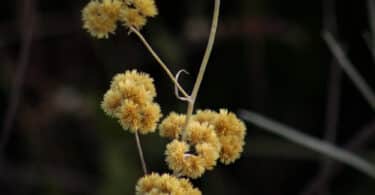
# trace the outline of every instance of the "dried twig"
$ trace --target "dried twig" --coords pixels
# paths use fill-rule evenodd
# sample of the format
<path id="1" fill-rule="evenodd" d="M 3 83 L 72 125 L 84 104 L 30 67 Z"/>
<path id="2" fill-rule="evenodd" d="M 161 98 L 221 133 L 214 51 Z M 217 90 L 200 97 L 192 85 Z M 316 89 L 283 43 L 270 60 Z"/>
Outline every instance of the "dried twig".
<path id="1" fill-rule="evenodd" d="M 270 119 L 254 112 L 244 111 L 246 110 L 240 110 L 240 116 L 246 121 L 261 128 L 262 129 L 272 133 L 280 136 L 300 145 L 322 154 L 332 159 L 348 165 L 375 179 L 375 166 L 358 156 L 347 150 L 338 147 L 329 143 L 312 137 L 305 134 L 300 131 L 293 128 Z M 372 134 L 370 129 L 370 133 L 366 134 Z"/>

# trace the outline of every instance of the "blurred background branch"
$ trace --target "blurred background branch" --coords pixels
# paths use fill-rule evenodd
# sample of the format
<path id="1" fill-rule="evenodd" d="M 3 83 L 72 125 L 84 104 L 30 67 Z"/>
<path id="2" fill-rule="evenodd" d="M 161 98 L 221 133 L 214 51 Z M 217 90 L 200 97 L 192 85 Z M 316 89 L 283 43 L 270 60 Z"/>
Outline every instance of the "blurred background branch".
<path id="1" fill-rule="evenodd" d="M 7 145 L 11 132 L 18 108 L 22 95 L 23 85 L 29 61 L 32 43 L 33 35 L 34 30 L 36 22 L 36 6 L 37 0 L 19 0 L 22 6 L 20 11 L 19 9 L 19 27 L 21 32 L 21 43 L 22 45 L 19 54 L 19 59 L 16 72 L 12 82 L 11 92 L 8 98 L 8 104 L 7 110 L 5 114 L 4 120 L 0 137 L 0 164 L 3 159 L 5 146 Z"/>

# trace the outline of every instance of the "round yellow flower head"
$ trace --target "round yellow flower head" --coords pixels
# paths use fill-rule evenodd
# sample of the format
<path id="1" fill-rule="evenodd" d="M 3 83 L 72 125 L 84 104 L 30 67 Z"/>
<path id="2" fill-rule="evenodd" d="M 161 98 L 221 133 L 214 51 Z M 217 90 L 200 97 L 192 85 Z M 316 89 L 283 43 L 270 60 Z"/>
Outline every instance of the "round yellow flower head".
<path id="1" fill-rule="evenodd" d="M 225 164 L 229 164 L 233 162 L 240 157 L 240 155 L 243 150 L 243 145 L 245 144 L 245 140 L 244 140 L 246 132 L 246 127 L 242 121 L 236 117 L 236 115 L 224 109 L 221 109 L 215 121 L 214 125 L 222 147 L 220 154 L 220 161 Z"/>
<path id="2" fill-rule="evenodd" d="M 189 180 L 187 179 L 181 178 L 179 179 L 181 188 L 183 193 L 183 195 L 200 195 L 202 194 L 199 189 L 193 187 Z"/>
<path id="3" fill-rule="evenodd" d="M 119 107 L 121 106 L 122 102 L 123 99 L 121 94 L 119 91 L 110 89 L 105 94 L 101 105 L 106 114 L 112 117 L 114 117 L 116 112 L 118 112 Z"/>
<path id="4" fill-rule="evenodd" d="M 140 13 L 144 16 L 150 17 L 154 17 L 158 14 L 158 10 L 155 4 L 155 1 L 153 0 L 133 0 L 133 3 L 136 9 L 138 9 Z"/>
<path id="5" fill-rule="evenodd" d="M 157 125 L 158 122 L 162 116 L 161 111 L 159 104 L 155 103 L 148 103 L 141 107 L 141 123 L 142 125 L 139 130 L 141 134 L 146 134 L 150 132 L 155 132 Z"/>
<path id="6" fill-rule="evenodd" d="M 168 145 L 166 151 L 166 161 L 170 169 L 174 171 L 175 173 L 194 178 L 200 177 L 206 170 L 212 170 L 215 165 L 221 150 L 221 144 L 213 125 L 209 124 L 203 114 L 209 113 L 208 111 L 206 112 L 200 112 L 200 115 L 194 115 L 192 119 L 186 128 L 186 133 L 183 138 L 184 141 L 179 141 L 175 140 L 182 134 L 182 129 L 185 124 L 186 116 L 177 114 L 173 112 L 168 115 L 159 126 L 161 136 L 176 139 L 169 144 Z M 189 152 L 190 145 L 194 147 L 194 152 Z M 214 112 L 210 112 L 211 115 Z"/>
<path id="7" fill-rule="evenodd" d="M 197 189 L 193 187 L 189 180 L 185 179 L 180 179 L 175 177 L 168 174 L 166 174 L 160 175 L 156 173 L 152 173 L 152 174 L 147 175 L 139 179 L 136 186 L 136 195 L 201 195 L 201 192 Z"/>
<path id="8" fill-rule="evenodd" d="M 154 17 L 158 14 L 158 10 L 155 4 L 155 0 L 92 0 L 86 5 L 82 11 L 83 28 L 87 30 L 92 36 L 100 39 L 107 38 L 111 32 L 113 35 L 117 27 L 117 22 L 120 21 L 127 27 L 133 27 L 139 30 L 145 25 L 147 21 L 147 17 Z"/>
<path id="9" fill-rule="evenodd" d="M 195 121 L 191 121 L 187 127 L 186 132 L 186 138 L 191 144 L 195 145 L 205 143 L 212 145 L 218 152 L 220 149 L 220 143 L 213 126 L 207 123 L 200 123 Z"/>
<path id="10" fill-rule="evenodd" d="M 190 146 L 185 142 L 176 140 L 173 141 L 167 145 L 167 148 L 165 152 L 166 156 L 166 161 L 170 169 L 174 171 L 176 174 L 181 175 L 187 176 L 193 178 L 197 178 L 201 176 L 204 172 L 205 171 L 204 164 L 204 160 L 196 155 L 188 154 Z"/>
<path id="11" fill-rule="evenodd" d="M 111 83 L 111 87 L 104 96 L 103 100 L 102 105 L 103 110 L 110 116 L 114 116 L 123 102 L 123 100 L 127 99 L 132 101 L 137 104 L 146 104 L 147 102 L 151 102 L 156 95 L 156 91 L 153 83 L 153 79 L 149 77 L 149 75 L 145 73 L 140 73 L 135 70 L 127 71 L 123 73 L 115 75 Z"/>
<path id="12" fill-rule="evenodd" d="M 137 29 L 141 29 L 147 22 L 147 17 L 155 17 L 158 13 L 158 11 L 154 0 L 127 0 L 125 3 L 126 7 L 125 5 L 121 11 L 120 18 L 120 19 L 124 24 L 127 27 L 133 27 Z"/>
<path id="13" fill-rule="evenodd" d="M 129 70 L 124 73 L 118 74 L 114 77 L 111 84 L 111 88 L 119 90 L 123 92 L 125 96 L 136 96 L 136 94 L 132 95 L 133 92 L 129 91 L 125 91 L 128 89 L 130 90 L 134 90 L 136 89 L 131 89 L 132 87 L 141 88 L 145 91 L 147 97 L 143 97 L 146 99 L 151 99 L 151 100 L 156 96 L 156 92 L 154 84 L 154 80 L 146 73 L 138 72 L 137 70 L 133 70 L 129 71 Z M 143 101 L 141 100 L 133 100 L 136 101 Z M 126 94 L 129 93 L 129 95 Z"/>
<path id="14" fill-rule="evenodd" d="M 122 4 L 119 0 L 104 0 L 102 1 L 94 0 L 89 2 L 82 11 L 83 28 L 87 30 L 92 36 L 100 39 L 104 38 L 108 38 L 109 33 L 113 33 L 116 29 L 117 25 L 116 24 L 119 17 Z"/>
<path id="15" fill-rule="evenodd" d="M 147 21 L 146 17 L 140 14 L 139 10 L 132 8 L 125 8 L 127 9 L 123 9 L 120 16 L 121 17 L 120 19 L 125 23 L 123 24 L 127 27 L 133 27 L 137 29 L 141 29 L 147 22 Z"/>
<path id="16" fill-rule="evenodd" d="M 194 116 L 193 115 L 193 120 L 197 121 L 201 123 L 202 123 L 206 122 L 210 124 L 214 124 L 214 122 L 216 119 L 218 115 L 218 113 L 214 111 L 207 109 L 205 110 L 198 110 Z"/>
<path id="17" fill-rule="evenodd" d="M 159 127 L 160 131 L 160 136 L 165 137 L 172 139 L 178 138 L 182 131 L 182 129 L 185 124 L 186 116 L 183 114 L 178 114 L 174 112 L 172 112 L 160 123 Z"/>
<path id="18" fill-rule="evenodd" d="M 243 122 L 236 117 L 236 115 L 222 108 L 218 113 L 214 111 L 208 110 L 199 111 L 193 116 L 193 120 L 197 121 L 201 123 L 205 123 L 206 122 L 214 126 L 214 128 L 219 139 L 221 144 L 220 161 L 225 164 L 229 164 L 233 162 L 240 157 L 240 155 L 243 150 L 243 145 L 245 144 L 244 139 L 246 131 L 246 127 Z"/>
<path id="19" fill-rule="evenodd" d="M 228 164 L 232 163 L 239 158 L 243 150 L 244 141 L 242 138 L 235 136 L 222 136 L 220 139 L 222 146 L 220 154 L 220 161 L 224 164 Z"/>
<path id="20" fill-rule="evenodd" d="M 204 143 L 195 145 L 195 150 L 197 154 L 190 154 L 189 152 L 190 146 L 186 142 L 175 139 L 167 145 L 166 153 L 166 161 L 170 169 L 174 171 L 176 174 L 190 177 L 195 178 L 201 177 L 205 170 L 210 170 L 216 165 L 216 161 L 219 156 L 217 149 L 208 143 Z"/>
<path id="21" fill-rule="evenodd" d="M 105 94 L 101 105 L 104 111 L 110 116 L 118 118 L 119 122 L 124 129 L 127 129 L 134 133 L 135 131 L 145 134 L 156 131 L 157 122 L 161 119 L 162 114 L 159 105 L 152 101 L 156 95 L 156 91 L 153 84 L 153 80 L 147 73 L 140 73 L 135 70 L 133 70 L 114 76 L 110 89 Z"/>
<path id="22" fill-rule="evenodd" d="M 160 106 L 156 103 L 152 103 L 150 102 L 143 105 L 137 104 L 130 100 L 126 99 L 122 105 L 119 111 L 116 116 L 118 117 L 120 123 L 124 129 L 128 129 L 133 133 L 137 131 L 141 133 L 141 134 L 145 134 L 153 132 L 156 130 L 156 126 L 161 116 Z"/>
<path id="23" fill-rule="evenodd" d="M 192 144 L 195 145 L 195 149 L 198 155 L 203 158 L 203 159 L 205 163 L 204 168 L 211 171 L 216 164 L 216 162 L 219 157 L 219 153 L 221 149 L 221 144 L 212 125 L 207 124 L 209 123 L 203 122 L 205 123 L 200 123 L 195 121 L 191 121 L 186 130 L 187 131 L 186 138 L 187 141 Z"/>
<path id="24" fill-rule="evenodd" d="M 200 154 L 204 162 L 204 165 L 205 169 L 210 170 L 212 170 L 216 165 L 217 160 L 219 157 L 219 151 L 215 147 L 210 144 L 206 143 L 201 143 L 203 144 L 197 144 L 195 147 L 197 153 Z"/>

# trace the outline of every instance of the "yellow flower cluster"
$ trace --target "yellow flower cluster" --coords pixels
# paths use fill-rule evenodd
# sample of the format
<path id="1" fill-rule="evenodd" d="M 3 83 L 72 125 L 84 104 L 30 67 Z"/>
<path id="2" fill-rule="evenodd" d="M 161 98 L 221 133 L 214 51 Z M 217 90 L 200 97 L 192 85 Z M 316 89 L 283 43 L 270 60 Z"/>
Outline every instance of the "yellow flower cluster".
<path id="1" fill-rule="evenodd" d="M 239 158 L 241 153 L 243 150 L 243 145 L 245 144 L 244 139 L 246 132 L 246 127 L 242 121 L 238 119 L 234 113 L 229 112 L 225 109 L 220 109 L 219 113 L 209 110 L 197 111 L 197 113 L 193 116 L 193 120 L 201 122 L 206 122 L 214 126 L 215 131 L 219 139 L 221 144 L 220 157 L 220 161 L 224 164 L 228 164 L 232 163 Z"/>
<path id="2" fill-rule="evenodd" d="M 166 161 L 170 169 L 174 171 L 175 174 L 180 175 L 187 176 L 191 178 L 196 178 L 201 177 L 205 170 L 211 170 L 216 164 L 216 160 L 218 159 L 219 155 L 216 149 L 212 145 L 205 143 L 195 145 L 195 151 L 197 154 L 189 154 L 190 145 L 184 141 L 180 141 L 176 139 L 167 145 L 166 154 Z"/>
<path id="3" fill-rule="evenodd" d="M 92 36 L 100 39 L 104 38 L 108 38 L 109 34 L 110 33 L 114 34 L 117 27 L 117 23 L 120 22 L 126 27 L 133 27 L 137 29 L 141 29 L 145 25 L 147 21 L 147 17 L 155 17 L 158 13 L 154 0 L 91 0 L 85 7 L 82 11 L 83 28 L 87 30 Z"/>
<path id="4" fill-rule="evenodd" d="M 153 83 L 153 79 L 149 77 L 149 75 L 145 73 L 140 73 L 135 70 L 124 72 L 113 77 L 110 89 L 105 94 L 101 105 L 103 110 L 110 116 L 117 118 L 124 129 L 128 129 L 132 132 L 138 132 L 145 134 L 155 131 L 158 122 L 161 117 L 161 113 L 159 105 L 152 101 L 156 95 L 156 91 Z"/>
<path id="5" fill-rule="evenodd" d="M 136 195 L 201 195 L 201 193 L 198 189 L 194 188 L 193 187 L 191 183 L 187 179 L 177 178 L 168 174 L 166 174 L 160 175 L 156 173 L 152 173 L 143 177 L 137 182 L 136 189 Z"/>
<path id="6" fill-rule="evenodd" d="M 200 191 L 192 186 L 189 180 L 180 177 L 199 178 L 208 170 L 212 170 L 216 165 L 218 160 L 224 164 L 231 164 L 240 157 L 245 141 L 246 127 L 242 121 L 237 118 L 235 114 L 222 109 L 218 112 L 210 110 L 200 110 L 191 116 L 196 96 L 196 89 L 199 89 L 201 76 L 206 64 L 203 63 L 191 96 L 186 95 L 185 99 L 189 101 L 188 116 L 172 112 L 159 124 L 160 136 L 173 139 L 166 147 L 165 160 L 174 175 L 152 173 L 139 179 L 136 186 L 136 195 L 201 195 Z M 138 133 L 145 134 L 154 132 L 162 115 L 160 107 L 154 100 L 156 93 L 152 78 L 147 74 L 131 70 L 114 76 L 109 89 L 104 95 L 101 106 L 106 114 L 118 120 L 122 128 L 136 134 L 137 146 L 145 174 L 147 174 L 147 170 L 139 140 Z M 149 17 L 154 17 L 159 13 L 154 0 L 92 0 L 83 8 L 82 13 L 83 28 L 87 30 L 92 36 L 100 39 L 109 37 L 109 34 L 114 34 L 119 23 L 138 36 L 153 55 L 160 61 L 142 36 L 138 31 L 146 24 Z M 208 46 L 212 46 L 211 41 L 215 35 L 219 6 L 219 1 L 215 1 L 215 9 L 211 34 Z M 165 65 L 161 62 L 161 66 L 165 69 Z M 204 61 L 208 59 L 206 54 Z M 170 73 L 167 67 L 166 73 Z M 180 87 L 175 80 L 171 79 Z"/>
<path id="7" fill-rule="evenodd" d="M 220 154 L 220 161 L 225 164 L 229 164 L 232 163 L 239 158 L 242 151 L 243 151 L 243 147 L 245 143 L 244 139 L 246 132 L 246 127 L 244 123 L 236 117 L 236 115 L 224 109 L 221 109 L 213 123 L 214 126 L 219 139 L 222 146 Z"/>
<path id="8" fill-rule="evenodd" d="M 216 161 L 220 158 L 220 161 L 225 164 L 231 163 L 238 159 L 243 149 L 246 128 L 243 122 L 238 119 L 234 114 L 227 111 L 227 110 L 222 109 L 218 112 L 220 113 L 209 110 L 199 111 L 192 117 L 192 119 L 186 128 L 186 135 L 180 140 L 178 140 L 182 133 L 185 122 L 185 115 L 172 112 L 163 120 L 159 126 L 161 136 L 175 140 L 168 144 L 165 152 L 166 156 L 166 161 L 170 169 L 174 171 L 177 174 L 187 176 L 193 178 L 198 178 L 207 170 L 211 170 L 216 165 Z M 194 146 L 194 152 L 190 152 L 190 146 Z"/>

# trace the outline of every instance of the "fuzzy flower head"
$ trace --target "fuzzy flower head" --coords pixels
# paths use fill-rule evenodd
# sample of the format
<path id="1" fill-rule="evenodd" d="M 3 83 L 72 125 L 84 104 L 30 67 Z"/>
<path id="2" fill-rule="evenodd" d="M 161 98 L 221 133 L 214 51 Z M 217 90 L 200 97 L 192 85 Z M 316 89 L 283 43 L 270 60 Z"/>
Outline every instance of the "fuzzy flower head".
<path id="1" fill-rule="evenodd" d="M 159 127 L 160 131 L 160 136 L 165 137 L 172 139 L 178 138 L 182 131 L 182 129 L 185 124 L 186 116 L 183 114 L 178 114 L 174 112 L 172 112 L 160 123 Z"/>
<path id="2" fill-rule="evenodd" d="M 149 102 L 152 102 L 156 95 L 156 91 L 153 82 L 153 80 L 148 74 L 139 72 L 135 70 L 128 71 L 118 74 L 113 77 L 110 88 L 106 93 L 103 100 L 102 105 L 103 110 L 110 116 L 115 116 L 121 106 L 124 102 L 124 100 L 130 100 L 136 104 L 143 105 Z"/>
<path id="3" fill-rule="evenodd" d="M 201 177 L 205 170 L 204 163 L 204 159 L 199 156 L 200 155 L 195 155 L 188 153 L 190 148 L 190 147 L 186 142 L 180 141 L 179 141 L 175 139 L 175 140 L 168 144 L 165 152 L 166 156 L 166 161 L 170 169 L 174 171 L 175 174 L 187 176 L 192 178 L 196 178 Z"/>
<path id="4" fill-rule="evenodd" d="M 126 27 L 133 27 L 137 29 L 141 29 L 147 22 L 147 17 L 155 17 L 158 13 L 158 11 L 154 0 L 126 0 L 126 2 L 124 8 L 122 9 L 120 19 Z"/>
<path id="5" fill-rule="evenodd" d="M 137 104 L 130 100 L 126 99 L 122 105 L 119 112 L 116 115 L 119 120 L 119 122 L 124 129 L 127 129 L 134 133 L 134 132 L 138 131 L 142 134 L 145 134 L 153 132 L 156 130 L 156 126 L 161 116 L 160 108 L 158 104 L 149 102 L 143 105 Z"/>
<path id="6" fill-rule="evenodd" d="M 225 164 L 229 164 L 232 163 L 239 158 L 241 153 L 242 153 L 245 142 L 246 127 L 244 123 L 239 119 L 237 117 L 234 113 L 229 112 L 225 109 L 221 109 L 217 116 L 217 117 L 213 124 L 216 132 L 219 138 L 222 148 L 220 154 L 220 161 Z"/>
<path id="7" fill-rule="evenodd" d="M 136 131 L 144 134 L 156 131 L 157 123 L 161 117 L 161 111 L 159 105 L 153 101 L 153 100 L 156 95 L 156 91 L 153 84 L 153 80 L 148 74 L 140 73 L 135 70 L 131 70 L 114 76 L 109 90 L 105 94 L 101 105 L 103 110 L 110 116 L 118 119 L 122 127 L 129 130 L 134 133 Z"/>
<path id="8" fill-rule="evenodd" d="M 205 110 L 198 110 L 194 116 L 193 115 L 193 120 L 197 121 L 198 122 L 202 123 L 206 122 L 210 124 L 214 124 L 214 122 L 216 119 L 218 115 L 218 113 L 214 111 L 207 109 Z"/>
<path id="9" fill-rule="evenodd" d="M 128 28 L 133 27 L 139 30 L 147 23 L 147 17 L 154 17 L 158 14 L 158 10 L 155 4 L 155 0 L 92 0 L 82 9 L 82 14 L 83 28 L 87 30 L 92 36 L 99 39 L 108 38 L 110 33 L 114 34 L 117 27 L 117 23 L 120 22 L 124 24 L 124 26 Z"/>
<path id="10" fill-rule="evenodd" d="M 83 28 L 87 30 L 92 36 L 100 39 L 104 38 L 108 38 L 109 33 L 113 33 L 116 29 L 117 25 L 117 21 L 120 15 L 121 6 L 121 2 L 117 0 L 106 0 L 100 1 L 94 0 L 89 2 L 82 11 Z"/>
<path id="11" fill-rule="evenodd" d="M 175 173 L 193 178 L 199 178 L 207 170 L 212 170 L 218 160 L 221 149 L 221 144 L 213 125 L 209 124 L 206 120 L 197 120 L 197 116 L 193 115 L 193 120 L 187 125 L 185 135 L 181 135 L 186 121 L 186 117 L 185 115 L 172 112 L 162 122 L 159 127 L 161 136 L 171 138 L 169 139 L 174 139 L 171 143 L 167 145 L 166 153 L 166 161 L 170 169 L 174 171 Z M 176 139 L 182 137 L 183 142 Z M 193 147 L 193 151 L 189 150 Z"/>
<path id="12" fill-rule="evenodd" d="M 183 141 L 179 141 L 175 139 L 167 145 L 166 153 L 166 161 L 170 169 L 174 171 L 174 173 L 180 175 L 187 176 L 191 178 L 196 178 L 201 177 L 206 170 L 212 170 L 216 164 L 216 160 L 219 158 L 219 154 L 216 148 L 210 144 L 206 143 L 199 144 L 195 145 L 195 150 L 196 154 L 193 154 L 189 151 L 190 147 L 187 143 Z"/>
<path id="13" fill-rule="evenodd" d="M 239 158 L 242 152 L 245 141 L 246 127 L 242 121 L 233 113 L 229 112 L 223 108 L 219 112 L 217 112 L 210 110 L 199 110 L 196 114 L 192 116 L 192 119 L 186 128 L 186 137 L 183 138 L 186 142 L 194 147 L 196 151 L 199 144 L 209 144 L 205 148 L 205 152 L 209 151 L 208 146 L 209 146 L 213 149 L 209 153 L 214 160 L 206 160 L 205 169 L 212 169 L 212 167 L 216 165 L 216 150 L 219 154 L 220 161 L 224 164 L 228 164 L 232 163 Z M 172 113 L 163 120 L 159 127 L 161 136 L 173 139 L 179 138 L 182 133 L 186 118 L 185 115 L 181 115 L 174 113 Z"/>
<path id="14" fill-rule="evenodd" d="M 195 145 L 204 143 L 212 145 L 215 148 L 219 151 L 221 146 L 218 138 L 213 126 L 207 123 L 200 123 L 195 121 L 191 121 L 187 127 L 186 131 L 187 133 L 186 140 L 188 140 L 191 144 Z"/>
<path id="15" fill-rule="evenodd" d="M 120 88 L 121 86 L 128 85 L 138 86 L 138 87 L 142 86 L 145 90 L 147 94 L 150 98 L 154 98 L 156 96 L 156 92 L 154 84 L 154 81 L 147 73 L 139 72 L 136 70 L 131 70 L 121 74 L 117 74 L 113 79 L 111 84 L 111 88 Z"/>
<path id="16" fill-rule="evenodd" d="M 243 150 L 243 146 L 245 143 L 244 139 L 246 132 L 246 127 L 242 121 L 236 117 L 234 113 L 229 112 L 225 109 L 220 109 L 219 113 L 211 110 L 200 110 L 193 116 L 193 120 L 197 121 L 201 123 L 208 123 L 212 125 L 219 139 L 221 146 L 220 157 L 220 161 L 225 164 L 229 164 L 234 162 L 235 160 L 239 158 Z"/>
<path id="17" fill-rule="evenodd" d="M 168 174 L 166 174 L 160 175 L 156 173 L 152 173 L 152 174 L 147 175 L 139 179 L 136 186 L 136 195 L 201 195 L 201 192 L 197 189 L 193 187 L 189 180 L 185 179 L 180 179 L 175 177 Z"/>
<path id="18" fill-rule="evenodd" d="M 124 25 L 124 26 L 129 27 L 133 27 L 137 29 L 141 29 L 147 22 L 147 18 L 140 14 L 138 10 L 133 8 L 125 8 L 127 9 L 123 9 L 121 13 L 120 18 Z"/>
<path id="19" fill-rule="evenodd" d="M 195 150 L 198 155 L 203 159 L 204 163 L 204 168 L 211 171 L 216 164 L 216 162 L 219 157 L 219 153 L 221 149 L 221 144 L 217 135 L 212 125 L 211 125 L 207 123 L 200 123 L 195 121 L 191 121 L 186 130 L 187 132 L 186 139 L 187 141 L 195 146 Z"/>
<path id="20" fill-rule="evenodd" d="M 131 70 L 121 74 L 117 74 L 113 79 L 111 85 L 111 89 L 117 91 L 121 94 L 124 99 L 129 99 L 133 101 L 138 104 L 143 104 L 147 102 L 153 101 L 153 100 L 156 95 L 156 91 L 153 82 L 153 80 L 148 74 L 139 72 L 135 70 Z"/>
<path id="21" fill-rule="evenodd" d="M 158 14 L 158 10 L 155 4 L 155 1 L 153 0 L 133 0 L 134 7 L 139 10 L 140 14 L 144 16 L 150 17 L 154 17 Z"/>

